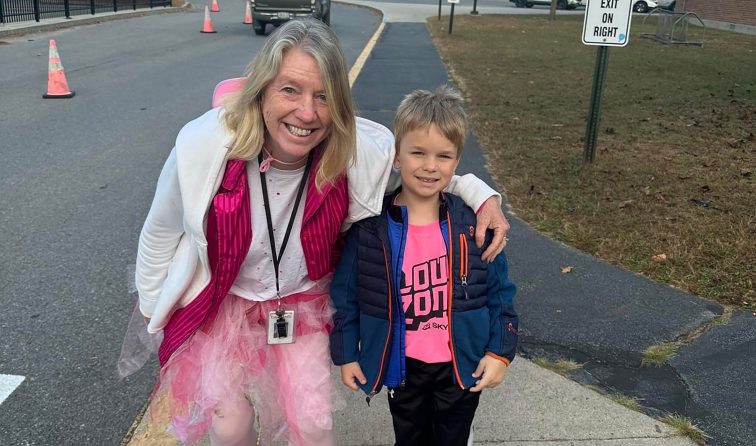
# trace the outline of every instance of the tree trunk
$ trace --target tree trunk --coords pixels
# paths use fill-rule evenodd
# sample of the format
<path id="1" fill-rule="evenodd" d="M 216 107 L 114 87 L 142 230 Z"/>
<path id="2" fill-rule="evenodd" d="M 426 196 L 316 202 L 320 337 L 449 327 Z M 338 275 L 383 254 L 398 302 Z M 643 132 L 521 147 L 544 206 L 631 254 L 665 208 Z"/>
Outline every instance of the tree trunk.
<path id="1" fill-rule="evenodd" d="M 552 0 L 551 2 L 550 9 L 550 13 L 549 20 L 552 21 L 556 20 L 556 16 L 557 4 L 558 0 Z"/>

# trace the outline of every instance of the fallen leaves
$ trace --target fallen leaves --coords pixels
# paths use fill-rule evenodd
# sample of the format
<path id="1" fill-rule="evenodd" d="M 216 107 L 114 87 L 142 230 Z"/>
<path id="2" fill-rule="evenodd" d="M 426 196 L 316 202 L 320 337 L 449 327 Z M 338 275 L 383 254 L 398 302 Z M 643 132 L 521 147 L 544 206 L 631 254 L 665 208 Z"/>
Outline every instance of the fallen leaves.
<path id="1" fill-rule="evenodd" d="M 658 254 L 654 255 L 651 257 L 652 261 L 656 262 L 657 263 L 662 263 L 666 262 L 668 258 L 666 254 L 664 253 L 660 253 L 662 254 Z"/>

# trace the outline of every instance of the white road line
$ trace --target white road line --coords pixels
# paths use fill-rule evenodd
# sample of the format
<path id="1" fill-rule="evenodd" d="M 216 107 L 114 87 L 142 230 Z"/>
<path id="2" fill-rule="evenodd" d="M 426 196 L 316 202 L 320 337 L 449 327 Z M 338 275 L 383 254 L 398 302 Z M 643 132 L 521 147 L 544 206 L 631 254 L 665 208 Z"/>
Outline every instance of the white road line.
<path id="1" fill-rule="evenodd" d="M 25 376 L 9 375 L 0 374 L 0 404 L 25 380 Z"/>

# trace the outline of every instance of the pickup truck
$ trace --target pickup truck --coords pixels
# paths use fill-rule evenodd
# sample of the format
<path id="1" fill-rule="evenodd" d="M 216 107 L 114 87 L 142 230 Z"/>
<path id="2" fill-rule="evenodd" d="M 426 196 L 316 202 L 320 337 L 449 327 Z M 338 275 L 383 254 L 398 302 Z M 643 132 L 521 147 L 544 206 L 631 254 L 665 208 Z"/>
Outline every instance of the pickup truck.
<path id="1" fill-rule="evenodd" d="M 253 28 L 256 35 L 264 35 L 266 31 L 266 27 L 269 22 L 274 26 L 278 26 L 287 21 L 293 19 L 305 17 L 313 17 L 330 26 L 330 20 L 331 0 L 250 0 L 253 19 Z"/>

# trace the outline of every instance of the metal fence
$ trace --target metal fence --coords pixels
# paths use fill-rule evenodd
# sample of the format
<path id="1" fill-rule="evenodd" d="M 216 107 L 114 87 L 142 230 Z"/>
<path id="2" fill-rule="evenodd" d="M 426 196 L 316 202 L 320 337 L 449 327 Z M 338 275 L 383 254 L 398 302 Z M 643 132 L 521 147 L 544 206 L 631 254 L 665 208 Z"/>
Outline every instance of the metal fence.
<path id="1" fill-rule="evenodd" d="M 28 21 L 34 20 L 38 22 L 42 19 L 60 17 L 70 18 L 75 15 L 94 14 L 101 12 L 112 11 L 116 12 L 122 10 L 171 6 L 171 0 L 0 0 L 0 23 Z"/>

